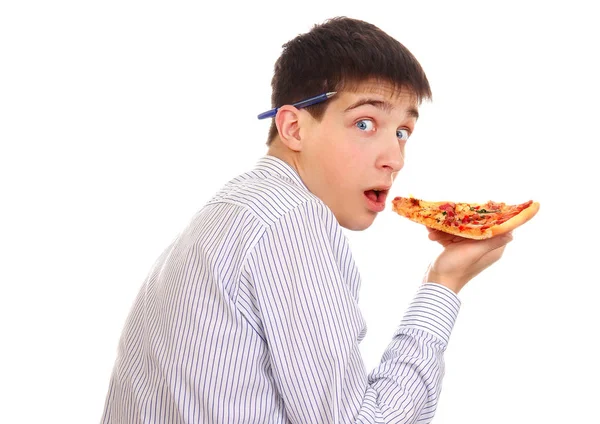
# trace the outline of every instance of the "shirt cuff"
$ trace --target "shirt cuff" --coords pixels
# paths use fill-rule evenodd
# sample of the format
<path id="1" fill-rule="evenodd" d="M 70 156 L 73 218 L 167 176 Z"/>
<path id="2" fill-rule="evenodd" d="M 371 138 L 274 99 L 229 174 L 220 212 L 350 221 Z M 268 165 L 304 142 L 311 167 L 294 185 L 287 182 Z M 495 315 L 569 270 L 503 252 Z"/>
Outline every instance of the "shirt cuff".
<path id="1" fill-rule="evenodd" d="M 401 322 L 399 332 L 404 328 L 414 328 L 422 330 L 432 334 L 448 344 L 449 338 L 460 308 L 461 303 L 458 297 L 454 292 L 442 285 L 435 283 L 426 283 L 421 285 L 417 293 L 408 308 Z"/>

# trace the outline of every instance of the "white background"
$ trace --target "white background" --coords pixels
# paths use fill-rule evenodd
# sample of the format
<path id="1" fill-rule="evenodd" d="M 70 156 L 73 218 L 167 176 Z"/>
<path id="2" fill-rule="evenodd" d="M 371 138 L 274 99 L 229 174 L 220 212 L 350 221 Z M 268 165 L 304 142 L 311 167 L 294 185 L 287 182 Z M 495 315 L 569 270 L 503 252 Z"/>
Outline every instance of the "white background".
<path id="1" fill-rule="evenodd" d="M 463 304 L 446 356 L 446 377 L 435 423 L 555 423 L 598 422 L 599 373 L 598 255 L 598 108 L 599 83 L 597 14 L 583 2 L 450 2 L 384 1 L 218 2 L 205 5 L 190 1 L 5 1 L 0 7 L 0 331 L 0 423 L 93 423 L 99 421 L 122 326 L 136 293 L 155 259 L 195 213 L 229 178 L 249 169 L 264 152 L 269 122 L 256 120 L 256 114 L 270 108 L 270 78 L 283 43 L 328 18 L 343 15 L 370 21 L 402 42 L 421 61 L 432 86 L 434 101 L 423 105 L 416 132 L 409 143 L 406 166 L 398 178 L 393 195 L 412 195 L 433 200 L 522 202 L 531 199 L 541 202 L 540 214 L 517 231 L 502 260 L 470 283 L 460 294 Z M 360 304 L 370 330 L 362 346 L 368 370 L 377 364 L 438 245 L 427 240 L 425 229 L 387 211 L 364 233 L 348 233 L 363 279 Z"/>

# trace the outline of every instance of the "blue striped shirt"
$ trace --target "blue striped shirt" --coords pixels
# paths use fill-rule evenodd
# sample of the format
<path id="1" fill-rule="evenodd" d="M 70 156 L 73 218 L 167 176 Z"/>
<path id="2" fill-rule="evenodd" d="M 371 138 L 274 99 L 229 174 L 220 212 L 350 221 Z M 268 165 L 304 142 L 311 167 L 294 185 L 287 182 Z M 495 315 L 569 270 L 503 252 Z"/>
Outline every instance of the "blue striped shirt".
<path id="1" fill-rule="evenodd" d="M 131 309 L 120 340 L 101 422 L 105 423 L 429 423 L 434 416 L 444 370 L 443 355 L 460 306 L 457 295 L 439 284 L 421 284 L 379 365 L 367 375 L 358 347 L 367 330 L 358 304 L 360 277 L 343 231 L 328 207 L 308 190 L 296 172 L 284 162 L 272 156 L 264 156 L 253 170 L 232 180 L 203 207 L 153 265 Z"/>

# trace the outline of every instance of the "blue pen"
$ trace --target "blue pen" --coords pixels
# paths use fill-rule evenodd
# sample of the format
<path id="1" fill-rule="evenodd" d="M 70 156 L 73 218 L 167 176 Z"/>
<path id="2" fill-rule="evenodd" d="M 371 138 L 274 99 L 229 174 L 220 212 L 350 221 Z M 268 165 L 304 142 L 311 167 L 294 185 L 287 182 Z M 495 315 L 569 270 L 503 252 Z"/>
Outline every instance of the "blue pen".
<path id="1" fill-rule="evenodd" d="M 329 92 L 327 93 L 321 94 L 317 96 L 309 98 L 293 104 L 294 107 L 299 108 L 306 107 L 318 103 L 328 100 L 331 97 L 337 93 L 335 92 Z M 258 119 L 263 119 L 275 116 L 279 108 L 275 108 L 265 112 L 258 115 Z"/>

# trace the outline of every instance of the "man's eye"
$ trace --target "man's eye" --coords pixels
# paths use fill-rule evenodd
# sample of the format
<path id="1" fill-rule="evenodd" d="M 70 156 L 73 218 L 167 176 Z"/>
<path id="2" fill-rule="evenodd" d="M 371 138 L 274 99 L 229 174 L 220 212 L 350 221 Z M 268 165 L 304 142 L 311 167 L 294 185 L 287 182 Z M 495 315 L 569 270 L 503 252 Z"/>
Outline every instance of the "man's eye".
<path id="1" fill-rule="evenodd" d="M 398 129 L 397 131 L 397 135 L 398 139 L 405 141 L 408 140 L 408 139 L 410 135 L 407 129 Z"/>
<path id="2" fill-rule="evenodd" d="M 372 131 L 373 129 L 373 121 L 372 121 L 368 119 L 362 119 L 358 121 L 355 123 L 356 127 L 363 131 Z"/>

